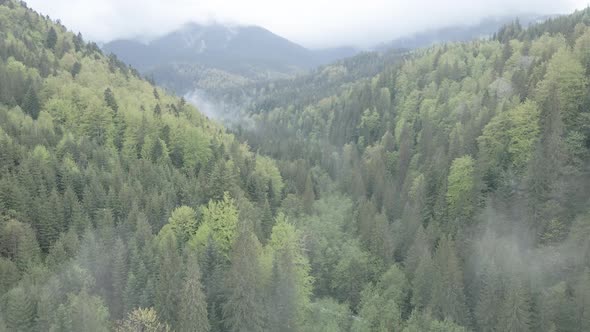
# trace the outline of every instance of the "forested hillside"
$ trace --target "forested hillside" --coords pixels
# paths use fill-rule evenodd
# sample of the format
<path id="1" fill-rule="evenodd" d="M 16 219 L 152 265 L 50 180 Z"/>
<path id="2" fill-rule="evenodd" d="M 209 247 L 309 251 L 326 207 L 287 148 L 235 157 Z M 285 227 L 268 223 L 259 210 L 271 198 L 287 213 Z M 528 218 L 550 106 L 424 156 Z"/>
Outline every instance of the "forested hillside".
<path id="1" fill-rule="evenodd" d="M 323 201 L 333 196 L 334 189 L 350 198 L 352 225 L 340 226 L 354 240 L 341 240 L 329 245 L 309 223 L 302 227 L 305 234 L 323 244 L 325 252 L 309 251 L 316 295 L 326 294 L 345 304 L 359 318 L 352 323 L 353 330 L 429 330 L 423 325 L 413 325 L 421 315 L 454 322 L 472 331 L 587 331 L 590 327 L 588 308 L 590 297 L 589 242 L 589 140 L 590 10 L 585 10 L 524 29 L 518 22 L 504 26 L 491 40 L 440 45 L 406 54 L 403 60 L 393 59 L 375 76 L 329 88 L 335 93 L 324 95 L 322 84 L 331 80 L 323 73 L 269 84 L 254 91 L 244 116 L 252 121 L 254 130 L 240 128 L 240 133 L 253 147 L 280 160 L 281 170 L 310 168 L 309 180 L 314 198 Z M 321 221 L 324 228 L 331 223 L 318 203 L 307 210 Z M 390 267 L 403 270 L 403 282 L 383 281 Z M 285 103 L 287 91 L 298 91 L 301 95 Z M 325 256 L 343 252 L 329 266 Z M 402 292 L 401 300 L 385 290 L 391 284 L 391 291 Z M 340 211 L 342 202 L 333 201 L 332 209 Z M 300 81 L 311 82 L 312 89 L 299 85 Z M 336 65 L 326 68 L 332 71 L 343 68 Z"/>
<path id="2" fill-rule="evenodd" d="M 239 111 L 239 122 L 252 124 L 232 134 L 180 99 L 141 79 L 137 72 L 66 29 L 14 0 L 0 0 L 0 331 L 452 331 L 588 331 L 590 327 L 590 213 L 588 209 L 590 129 L 590 9 L 525 29 L 516 23 L 503 27 L 492 40 L 442 45 L 384 58 L 368 54 L 328 67 L 301 78 L 271 83 L 227 96 L 232 102 L 245 100 Z"/>
<path id="3" fill-rule="evenodd" d="M 208 120 L 182 99 L 176 98 L 140 79 L 135 72 L 112 57 L 104 57 L 96 45 L 85 43 L 82 38 L 14 1 L 1 1 L 0 9 L 0 331 L 138 331 L 142 325 L 153 330 L 199 331 L 232 329 L 238 326 L 266 326 L 279 301 L 293 301 L 286 315 L 297 315 L 302 327 L 311 301 L 311 279 L 307 261 L 299 244 L 301 236 L 279 211 L 285 184 L 274 161 L 249 151 L 247 146 L 238 142 L 219 125 Z M 290 298 L 272 296 L 279 290 L 296 294 Z M 258 315 L 245 315 L 253 307 Z"/>

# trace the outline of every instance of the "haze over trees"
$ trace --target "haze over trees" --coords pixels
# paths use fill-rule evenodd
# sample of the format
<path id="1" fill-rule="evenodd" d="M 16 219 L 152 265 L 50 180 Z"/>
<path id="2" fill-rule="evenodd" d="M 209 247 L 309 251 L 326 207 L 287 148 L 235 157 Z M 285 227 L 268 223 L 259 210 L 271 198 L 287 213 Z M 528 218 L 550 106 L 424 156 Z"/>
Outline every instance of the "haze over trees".
<path id="1" fill-rule="evenodd" d="M 0 1 L 0 331 L 564 331 L 590 330 L 590 213 L 588 206 L 590 130 L 590 55 L 590 10 L 581 11 L 524 29 L 517 21 L 502 28 L 490 40 L 438 45 L 406 54 L 384 57 L 366 54 L 328 66 L 305 77 L 249 86 L 241 91 L 226 90 L 224 100 L 240 104 L 239 120 L 253 125 L 226 129 L 181 99 L 141 78 L 139 73 L 63 27 L 14 0 Z"/>

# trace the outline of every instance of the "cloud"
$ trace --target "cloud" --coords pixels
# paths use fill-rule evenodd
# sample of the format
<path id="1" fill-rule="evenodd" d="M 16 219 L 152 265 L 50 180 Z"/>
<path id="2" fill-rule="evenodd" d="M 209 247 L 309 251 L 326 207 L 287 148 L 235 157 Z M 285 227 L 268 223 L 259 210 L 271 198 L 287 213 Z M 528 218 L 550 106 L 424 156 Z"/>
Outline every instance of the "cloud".
<path id="1" fill-rule="evenodd" d="M 55 19 L 59 19 L 70 28 L 80 31 L 89 39 L 101 42 L 128 37 L 152 37 L 166 33 L 189 21 L 204 22 L 216 21 L 225 23 L 260 25 L 284 37 L 309 47 L 321 47 L 341 45 L 367 46 L 377 42 L 389 40 L 419 31 L 455 24 L 466 24 L 475 23 L 486 17 L 504 15 L 515 15 L 528 13 L 543 14 L 567 13 L 587 6 L 588 0 L 415 0 L 375 0 L 353 1 L 323 0 L 247 0 L 79 0 L 29 0 L 28 4 L 33 8 Z"/>

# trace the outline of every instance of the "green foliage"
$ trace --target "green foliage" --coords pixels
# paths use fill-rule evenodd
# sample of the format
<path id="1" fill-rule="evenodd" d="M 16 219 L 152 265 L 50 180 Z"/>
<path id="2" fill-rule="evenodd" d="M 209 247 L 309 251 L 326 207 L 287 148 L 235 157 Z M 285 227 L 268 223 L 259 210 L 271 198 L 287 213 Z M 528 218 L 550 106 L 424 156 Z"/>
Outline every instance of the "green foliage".
<path id="1" fill-rule="evenodd" d="M 435 263 L 435 275 L 437 276 L 434 280 L 432 295 L 430 306 L 434 315 L 440 319 L 448 319 L 464 326 L 469 323 L 469 312 L 466 305 L 466 300 L 464 292 L 464 285 L 461 264 L 457 255 L 455 245 L 453 241 L 447 237 L 443 237 L 436 251 L 434 259 Z"/>
<path id="2" fill-rule="evenodd" d="M 2 295 L 12 288 L 14 284 L 18 281 L 20 277 L 20 272 L 19 274 L 18 268 L 14 262 L 4 257 L 0 257 L 0 296 Z"/>
<path id="3" fill-rule="evenodd" d="M 263 331 L 263 311 L 264 309 L 262 301 L 261 286 L 259 279 L 261 269 L 259 263 L 258 256 L 260 248 L 256 238 L 253 234 L 246 230 L 241 230 L 232 246 L 231 259 L 232 263 L 227 275 L 224 285 L 227 292 L 227 300 L 223 307 L 223 321 L 224 325 L 228 331 Z"/>
<path id="4" fill-rule="evenodd" d="M 168 221 L 175 233 L 178 239 L 183 243 L 190 239 L 194 235 L 198 228 L 195 211 L 190 207 L 186 206 L 182 206 L 175 209 L 172 213 Z"/>
<path id="5" fill-rule="evenodd" d="M 159 322 L 156 311 L 152 308 L 138 308 L 129 313 L 127 318 L 118 324 L 115 328 L 115 332 L 135 332 L 139 331 L 150 332 L 166 332 L 170 331 L 169 327 L 165 324 Z"/>
<path id="6" fill-rule="evenodd" d="M 310 299 L 312 292 L 313 278 L 310 274 L 310 266 L 301 243 L 301 234 L 287 219 L 283 214 L 278 214 L 267 248 L 267 254 L 272 256 L 271 290 L 272 294 L 271 305 L 279 311 L 270 314 L 276 319 L 275 328 L 284 329 L 287 325 L 291 329 L 297 330 L 297 326 L 304 321 L 309 309 Z M 284 307 L 291 308 L 284 311 Z"/>
<path id="7" fill-rule="evenodd" d="M 201 213 L 202 221 L 197 232 L 192 238 L 191 243 L 194 246 L 204 246 L 210 235 L 216 241 L 216 245 L 224 254 L 228 255 L 236 234 L 238 219 L 238 211 L 233 200 L 227 192 L 223 196 L 223 201 L 209 201 L 207 206 L 202 208 Z"/>
<path id="8" fill-rule="evenodd" d="M 28 331 L 32 329 L 34 322 L 34 304 L 29 294 L 28 295 L 22 287 L 17 287 L 12 289 L 3 296 L 3 312 L 5 313 L 6 321 L 6 327 L 15 331 Z"/>
<path id="9" fill-rule="evenodd" d="M 334 332 L 339 331 L 348 331 L 353 318 L 347 306 L 330 299 L 319 299 L 312 304 L 311 312 L 306 325 L 302 330 L 311 332 L 317 330 Z"/>
<path id="10" fill-rule="evenodd" d="M 284 185 L 280 172 L 273 160 L 267 157 L 263 156 L 256 156 L 256 163 L 255 168 L 254 175 L 260 177 L 260 181 L 262 182 L 270 188 L 273 191 L 269 193 L 271 197 L 279 198 L 282 192 Z"/>
<path id="11" fill-rule="evenodd" d="M 446 198 L 449 210 L 449 214 L 451 218 L 458 218 L 462 220 L 468 220 L 468 218 L 472 216 L 476 202 L 474 198 L 475 191 L 474 164 L 474 160 L 469 156 L 465 156 L 453 160 L 449 173 L 448 180 Z"/>
<path id="12" fill-rule="evenodd" d="M 23 271 L 37 263 L 39 263 L 40 257 L 40 252 L 36 237 L 34 232 L 28 224 L 24 224 L 15 220 L 11 220 L 6 223 L 0 231 L 1 246 L 3 254 L 12 260 L 21 271 Z"/>
<path id="13" fill-rule="evenodd" d="M 402 309 L 408 294 L 408 283 L 404 274 L 395 264 L 387 272 L 382 275 L 378 283 L 374 285 L 371 284 L 363 290 L 359 313 L 360 317 L 353 323 L 353 331 L 394 331 L 399 330 L 403 326 L 402 317 Z"/>
<path id="14" fill-rule="evenodd" d="M 440 321 L 433 319 L 430 315 L 426 314 L 413 313 L 408 321 L 408 325 L 401 331 L 406 332 L 464 332 L 469 331 L 463 327 L 456 324 L 449 320 Z"/>
<path id="15" fill-rule="evenodd" d="M 29 86 L 29 88 L 24 96 L 24 99 L 22 105 L 23 110 L 28 114 L 35 120 L 39 116 L 40 108 L 41 108 L 39 99 L 35 90 L 34 86 Z"/>
<path id="16" fill-rule="evenodd" d="M 207 305 L 205 296 L 202 290 L 200 271 L 199 266 L 195 258 L 191 255 L 188 256 L 186 264 L 186 273 L 182 289 L 179 312 L 179 330 L 186 331 L 193 330 L 207 332 L 210 330 L 210 326 L 207 315 Z"/>
<path id="17" fill-rule="evenodd" d="M 427 308 L 431 301 L 433 289 L 432 284 L 434 279 L 433 276 L 435 272 L 435 267 L 429 252 L 424 252 L 420 258 L 420 259 L 414 274 L 415 276 L 412 282 L 412 304 L 415 308 L 423 310 L 423 309 Z"/>
<path id="18" fill-rule="evenodd" d="M 240 123 L 232 134 L 185 102 L 148 82 L 114 56 L 105 57 L 98 47 L 13 0 L 0 3 L 0 330 L 118 331 L 319 331 L 466 331 L 586 331 L 589 323 L 588 266 L 590 262 L 590 222 L 587 205 L 589 148 L 588 95 L 590 10 L 584 10 L 523 29 L 517 22 L 508 25 L 490 40 L 446 44 L 406 53 L 363 54 L 292 79 L 220 91 L 227 105 L 238 102 Z"/>
<path id="19" fill-rule="evenodd" d="M 67 304 L 61 306 L 57 309 L 60 315 L 63 314 L 63 325 L 54 328 L 69 331 L 109 331 L 109 316 L 108 311 L 100 297 L 89 295 L 86 290 L 83 290 L 78 294 L 69 295 Z"/>
<path id="20" fill-rule="evenodd" d="M 521 331 L 525 332 L 531 330 L 530 315 L 531 311 L 530 306 L 530 298 L 526 288 L 522 285 L 516 285 L 516 286 L 509 288 L 505 300 L 501 309 L 499 328 L 504 331 Z"/>
<path id="21" fill-rule="evenodd" d="M 581 117 L 580 110 L 586 98 L 586 93 L 587 79 L 585 76 L 585 71 L 578 59 L 575 58 L 571 51 L 565 49 L 561 49 L 556 52 L 548 63 L 545 78 L 539 85 L 537 95 L 539 101 L 546 101 L 548 97 L 553 83 L 557 88 L 557 101 L 561 108 L 560 113 L 564 123 L 568 128 L 577 129 L 585 122 Z"/>
<path id="22" fill-rule="evenodd" d="M 527 100 L 526 102 L 507 112 L 503 112 L 494 117 L 485 127 L 482 134 L 478 139 L 481 160 L 485 165 L 484 175 L 493 188 L 496 181 L 495 177 L 501 176 L 501 172 L 505 172 L 511 170 L 521 175 L 525 170 L 534 153 L 535 145 L 540 133 L 539 122 L 539 112 L 536 103 Z"/>
<path id="23" fill-rule="evenodd" d="M 55 49 L 56 43 L 57 45 L 57 40 L 58 38 L 57 33 L 54 27 L 50 27 L 49 32 L 48 30 L 47 36 L 45 42 L 46 47 L 50 49 Z"/>
<path id="24" fill-rule="evenodd" d="M 342 259 L 335 265 L 334 274 L 331 286 L 338 296 L 339 300 L 349 303 L 353 310 L 357 308 L 361 300 L 361 293 L 364 287 L 371 279 L 375 273 L 375 268 L 369 254 L 361 249 L 355 242 L 345 244 L 342 249 Z"/>
<path id="25" fill-rule="evenodd" d="M 116 113 L 118 112 L 118 108 L 119 108 L 114 95 L 113 91 L 109 88 L 107 88 L 104 92 L 104 99 L 106 103 L 106 105 Z"/>
<path id="26" fill-rule="evenodd" d="M 172 325 L 179 321 L 177 319 L 181 295 L 182 273 L 177 267 L 181 265 L 182 260 L 178 250 L 177 238 L 173 230 L 167 224 L 159 233 L 155 241 L 156 248 L 157 274 L 155 289 L 155 307 L 159 315 L 164 322 Z"/>

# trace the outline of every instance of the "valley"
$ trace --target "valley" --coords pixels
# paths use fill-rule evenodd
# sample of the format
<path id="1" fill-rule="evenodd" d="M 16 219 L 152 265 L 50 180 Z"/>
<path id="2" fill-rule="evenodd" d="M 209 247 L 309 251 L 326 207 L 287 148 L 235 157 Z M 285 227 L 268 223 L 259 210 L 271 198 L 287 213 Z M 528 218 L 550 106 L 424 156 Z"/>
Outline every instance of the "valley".
<path id="1" fill-rule="evenodd" d="M 515 331 L 587 331 L 590 327 L 590 112 L 590 8 L 563 15 L 504 21 L 486 38 L 475 27 L 459 39 L 432 40 L 426 33 L 401 47 L 359 52 L 351 47 L 314 52 L 262 28 L 191 24 L 146 43 L 133 40 L 121 40 L 100 46 L 16 0 L 0 0 L 0 331 L 389 331 L 416 332 Z"/>

